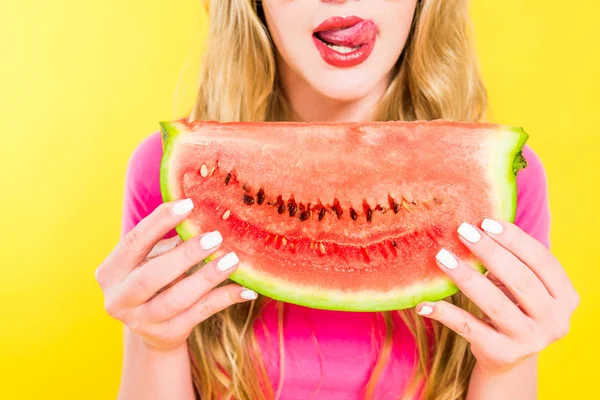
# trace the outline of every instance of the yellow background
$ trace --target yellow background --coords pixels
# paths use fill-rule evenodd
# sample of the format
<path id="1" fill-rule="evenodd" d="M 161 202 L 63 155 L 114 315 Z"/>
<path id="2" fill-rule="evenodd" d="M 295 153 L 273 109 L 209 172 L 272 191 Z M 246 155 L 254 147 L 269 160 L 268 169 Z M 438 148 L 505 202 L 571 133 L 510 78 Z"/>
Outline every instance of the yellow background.
<path id="1" fill-rule="evenodd" d="M 157 121 L 180 116 L 191 104 L 206 18 L 199 0 L 161 2 L 109 0 L 92 2 L 77 0 L 0 1 L 0 109 L 2 137 L 0 141 L 2 274 L 0 280 L 0 399 L 114 399 L 121 367 L 121 328 L 103 312 L 101 293 L 93 278 L 93 271 L 118 239 L 124 171 L 131 152 L 143 137 L 157 130 Z M 598 341 L 599 275 L 599 194 L 600 59 L 598 53 L 600 3 L 594 0 L 566 1 L 530 0 L 475 0 L 471 3 L 482 64 L 496 121 L 525 127 L 531 135 L 530 142 L 544 161 L 549 178 L 553 223 L 552 244 L 583 298 L 568 337 L 543 352 L 540 383 L 542 399 L 600 399 L 597 371 L 600 354 Z"/>

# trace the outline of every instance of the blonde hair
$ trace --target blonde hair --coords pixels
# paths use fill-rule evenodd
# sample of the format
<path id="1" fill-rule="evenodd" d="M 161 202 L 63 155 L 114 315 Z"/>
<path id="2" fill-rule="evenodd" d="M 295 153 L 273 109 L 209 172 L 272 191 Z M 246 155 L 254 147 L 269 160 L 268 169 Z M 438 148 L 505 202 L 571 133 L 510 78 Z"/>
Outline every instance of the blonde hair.
<path id="1" fill-rule="evenodd" d="M 394 76 L 375 113 L 376 120 L 422 120 L 441 119 L 461 121 L 482 121 L 487 108 L 486 94 L 479 72 L 469 26 L 468 0 L 426 0 L 418 2 L 411 32 L 403 52 L 395 67 Z M 190 120 L 247 121 L 279 121 L 288 119 L 290 111 L 277 74 L 274 46 L 269 36 L 259 0 L 219 0 L 211 5 L 209 34 L 202 64 L 197 100 L 190 116 Z M 263 365 L 253 327 L 258 323 L 266 300 L 260 299 L 253 302 L 235 305 L 197 326 L 189 339 L 194 385 L 202 399 L 233 399 L 248 400 L 277 398 L 282 387 L 273 388 Z M 469 380 L 475 361 L 465 340 L 434 320 L 429 335 L 423 320 L 415 315 L 414 310 L 397 311 L 414 336 L 418 350 L 419 362 L 404 398 L 408 398 L 421 389 L 423 399 L 440 400 L 463 399 L 466 395 Z M 386 331 L 379 357 L 365 391 L 366 399 L 372 398 L 376 386 L 391 353 L 394 326 L 392 312 L 383 313 Z M 280 374 L 284 375 L 283 322 L 284 304 L 278 303 L 279 323 Z M 482 313 L 460 292 L 447 300 L 477 315 Z"/>

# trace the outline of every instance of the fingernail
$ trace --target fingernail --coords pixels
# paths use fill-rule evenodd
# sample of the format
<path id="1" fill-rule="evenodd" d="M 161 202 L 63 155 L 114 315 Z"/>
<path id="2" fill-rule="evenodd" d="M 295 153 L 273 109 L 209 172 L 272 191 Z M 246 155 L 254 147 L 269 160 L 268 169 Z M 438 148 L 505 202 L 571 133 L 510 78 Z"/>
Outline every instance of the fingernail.
<path id="1" fill-rule="evenodd" d="M 208 250 L 213 248 L 222 243 L 223 239 L 221 235 L 218 231 L 214 231 L 203 236 L 200 240 L 200 245 L 204 250 Z"/>
<path id="2" fill-rule="evenodd" d="M 444 249 L 442 249 L 437 253 L 436 258 L 443 266 L 449 269 L 454 269 L 458 266 L 458 262 L 456 258 L 448 251 Z"/>
<path id="3" fill-rule="evenodd" d="M 490 219 L 484 219 L 481 225 L 481 228 L 486 232 L 493 234 L 501 234 L 503 231 L 503 226 L 498 222 L 494 220 Z"/>
<path id="4" fill-rule="evenodd" d="M 258 297 L 257 293 L 251 290 L 245 290 L 240 293 L 240 297 L 243 299 L 248 300 L 253 300 L 257 298 Z"/>
<path id="5" fill-rule="evenodd" d="M 222 272 L 227 270 L 239 263 L 239 259 L 235 253 L 236 252 L 230 252 L 218 261 L 217 265 L 217 269 Z"/>
<path id="6" fill-rule="evenodd" d="M 173 214 L 178 215 L 183 215 L 187 213 L 193 209 L 194 205 L 191 199 L 187 198 L 189 199 L 182 200 L 178 202 L 173 205 L 172 210 Z"/>
<path id="7" fill-rule="evenodd" d="M 459 226 L 458 231 L 459 235 L 463 237 L 466 240 L 472 243 L 477 243 L 480 239 L 481 241 L 481 235 L 477 229 L 471 225 L 467 223 L 463 223 Z"/>
<path id="8" fill-rule="evenodd" d="M 424 304 L 417 312 L 417 314 L 422 315 L 429 315 L 433 312 L 433 308 L 431 306 L 425 305 Z"/>

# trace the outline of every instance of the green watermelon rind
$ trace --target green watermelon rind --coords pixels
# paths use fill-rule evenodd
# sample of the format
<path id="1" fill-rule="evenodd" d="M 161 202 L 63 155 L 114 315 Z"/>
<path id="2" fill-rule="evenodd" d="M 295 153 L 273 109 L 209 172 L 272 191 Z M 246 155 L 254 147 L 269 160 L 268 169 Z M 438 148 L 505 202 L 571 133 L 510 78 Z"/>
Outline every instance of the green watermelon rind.
<path id="1" fill-rule="evenodd" d="M 169 162 L 176 143 L 176 137 L 180 134 L 183 129 L 187 129 L 183 125 L 179 126 L 177 122 L 160 122 L 163 146 L 163 152 L 162 161 L 160 167 L 160 188 L 162 197 L 164 202 L 168 202 L 176 200 L 172 195 L 170 190 L 168 176 Z M 185 241 L 195 236 L 193 225 L 186 220 L 185 220 L 174 228 L 183 241 Z M 213 255 L 205 260 L 206 263 L 217 257 L 214 253 Z"/>
<path id="2" fill-rule="evenodd" d="M 314 308 L 343 311 L 366 312 L 397 310 L 411 308 L 424 301 L 435 302 L 457 293 L 459 289 L 449 278 L 443 276 L 426 283 L 418 283 L 408 288 L 404 288 L 383 298 L 379 292 L 366 292 L 338 293 L 324 292 L 317 289 L 290 287 L 284 280 L 260 275 L 259 271 L 251 271 L 249 266 L 244 266 L 242 260 L 237 270 L 230 276 L 231 280 L 273 299 Z M 526 166 L 526 161 L 522 156 L 522 151 L 529 135 L 521 128 L 498 128 L 498 141 L 490 140 L 489 146 L 494 146 L 496 151 L 488 154 L 505 154 L 506 158 L 491 158 L 488 165 L 489 181 L 493 183 L 494 191 L 498 192 L 499 205 L 494 216 L 485 216 L 513 222 L 516 214 L 517 191 L 516 184 L 516 172 Z M 161 171 L 160 189 L 164 201 L 175 200 L 171 194 L 168 177 L 169 161 L 176 144 L 178 135 L 188 128 L 176 122 L 160 122 L 163 144 L 163 159 L 160 167 Z M 193 226 L 186 220 L 175 228 L 179 236 L 185 241 L 197 235 Z M 483 273 L 487 270 L 478 260 L 468 260 L 468 265 Z M 222 252 L 218 251 L 204 261 L 206 263 L 222 255 Z M 499 151 L 497 146 L 503 144 L 507 147 L 505 152 Z M 517 135 L 506 135 L 507 130 Z"/>
<path id="3" fill-rule="evenodd" d="M 497 197 L 503 201 L 497 211 L 497 215 L 490 217 L 502 219 L 509 222 L 514 222 L 516 216 L 517 194 L 516 178 L 519 171 L 527 167 L 527 161 L 521 154 L 529 136 L 522 128 L 512 127 L 506 127 L 505 129 L 514 134 L 514 143 L 510 144 L 507 152 L 507 158 L 503 161 L 500 157 L 497 160 L 490 160 L 488 171 L 493 175 L 489 177 L 490 181 L 504 186 L 505 196 L 501 196 L 502 189 Z M 494 163 L 494 161 L 500 162 L 500 164 Z"/>
<path id="4" fill-rule="evenodd" d="M 457 286 L 449 279 L 445 277 L 441 277 L 433 281 L 410 287 L 393 294 L 387 293 L 387 297 L 383 298 L 379 292 L 354 292 L 347 294 L 341 292 L 335 295 L 323 293 L 317 289 L 312 290 L 308 289 L 292 291 L 288 288 L 282 287 L 278 283 L 268 279 L 260 279 L 256 273 L 248 274 L 239 269 L 232 274 L 231 279 L 249 288 L 253 288 L 262 294 L 274 299 L 282 301 L 320 309 L 359 312 L 369 312 L 398 310 L 411 308 L 424 301 L 436 301 L 450 296 L 458 292 Z M 477 262 L 475 268 L 483 273 L 485 269 Z"/>

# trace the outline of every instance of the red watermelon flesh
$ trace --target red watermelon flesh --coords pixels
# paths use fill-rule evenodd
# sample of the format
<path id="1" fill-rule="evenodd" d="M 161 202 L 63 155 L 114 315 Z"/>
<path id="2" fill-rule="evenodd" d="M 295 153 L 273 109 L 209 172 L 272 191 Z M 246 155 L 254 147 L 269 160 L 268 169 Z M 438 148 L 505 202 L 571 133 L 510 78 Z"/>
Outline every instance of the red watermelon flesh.
<path id="1" fill-rule="evenodd" d="M 302 123 L 245 123 L 187 122 L 182 120 L 161 123 L 165 149 L 161 169 L 161 191 L 165 201 L 191 197 L 195 206 L 191 215 L 176 229 L 184 241 L 206 231 L 219 230 L 225 239 L 217 256 L 234 250 L 242 261 L 231 279 L 274 299 L 316 308 L 355 311 L 372 311 L 409 308 L 424 300 L 434 301 L 455 293 L 458 289 L 435 265 L 435 255 L 442 246 L 480 270 L 484 269 L 458 239 L 456 229 L 462 222 L 479 223 L 484 216 L 513 221 L 516 204 L 516 172 L 527 165 L 520 152 L 528 136 L 523 130 L 499 125 L 444 122 Z"/>

